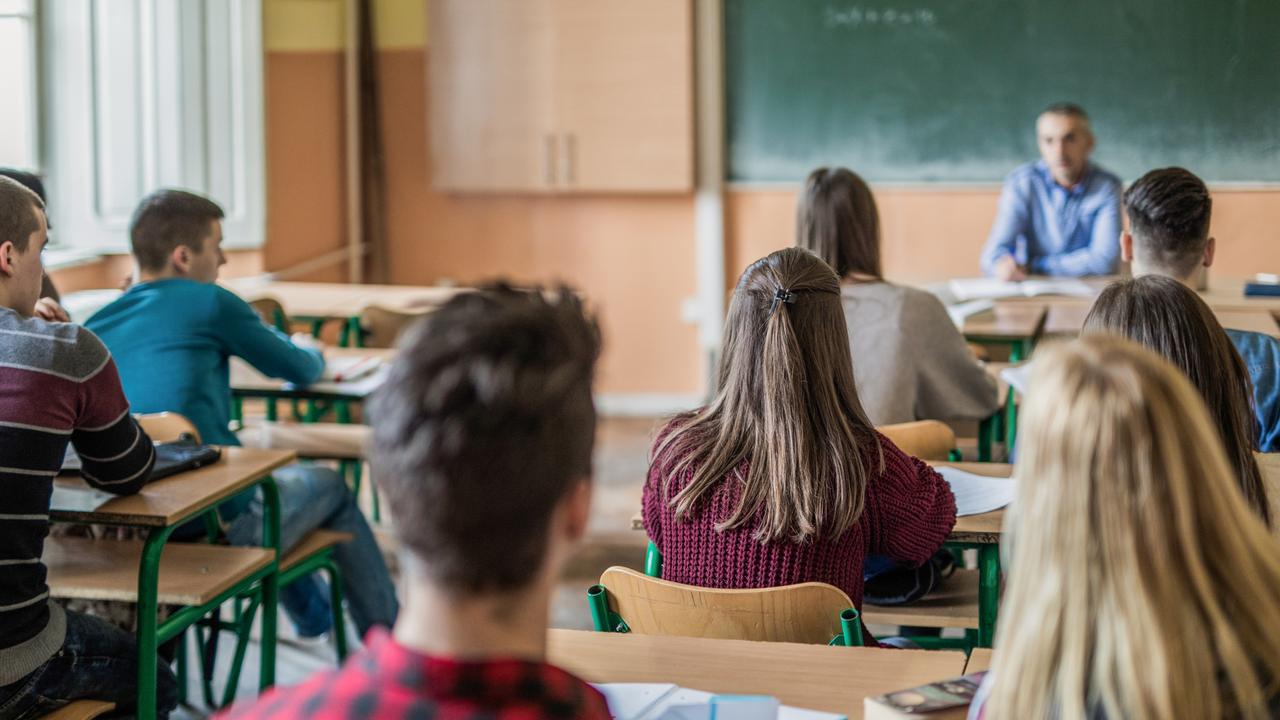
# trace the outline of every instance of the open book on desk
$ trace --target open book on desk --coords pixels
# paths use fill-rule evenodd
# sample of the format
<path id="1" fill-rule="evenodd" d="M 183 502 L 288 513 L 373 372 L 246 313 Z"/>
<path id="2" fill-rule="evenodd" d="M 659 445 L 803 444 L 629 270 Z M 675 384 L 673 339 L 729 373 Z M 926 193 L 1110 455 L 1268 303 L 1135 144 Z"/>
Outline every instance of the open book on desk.
<path id="1" fill-rule="evenodd" d="M 373 355 L 366 356 L 348 356 L 332 358 L 327 358 L 323 374 L 321 378 L 321 382 L 346 382 L 356 380 L 370 375 L 377 371 L 383 364 L 381 358 Z"/>
<path id="2" fill-rule="evenodd" d="M 1096 289 L 1079 279 L 1065 278 L 1035 279 L 1018 282 L 1009 282 L 986 278 L 951 279 L 947 287 L 957 301 L 962 302 L 980 299 L 997 299 L 1017 297 L 1033 297 L 1055 295 L 1062 295 L 1076 297 L 1091 297 L 1096 294 Z"/>
<path id="3" fill-rule="evenodd" d="M 780 706 L 776 698 L 765 696 L 720 695 L 662 683 L 603 683 L 593 685 L 605 696 L 612 717 L 618 720 L 725 720 L 840 720 L 847 720 L 845 715 Z"/>

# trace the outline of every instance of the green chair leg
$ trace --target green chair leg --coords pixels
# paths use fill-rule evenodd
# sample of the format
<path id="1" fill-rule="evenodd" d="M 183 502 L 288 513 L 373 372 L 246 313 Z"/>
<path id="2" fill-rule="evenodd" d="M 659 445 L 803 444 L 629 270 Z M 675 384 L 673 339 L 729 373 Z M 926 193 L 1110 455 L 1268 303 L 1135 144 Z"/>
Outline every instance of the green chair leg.
<path id="1" fill-rule="evenodd" d="M 336 654 L 339 665 L 345 660 L 348 651 L 343 603 L 343 595 L 341 587 L 341 573 L 331 559 L 321 567 L 328 577 L 332 617 L 332 630 Z"/>
<path id="2" fill-rule="evenodd" d="M 645 558 L 645 574 L 651 577 L 661 578 L 662 574 L 662 558 L 660 552 L 654 543 L 650 541 L 647 546 Z"/>
<path id="3" fill-rule="evenodd" d="M 1000 416 L 998 412 L 980 421 L 978 428 L 978 458 L 980 462 L 990 462 L 992 457 L 992 446 L 995 433 L 995 426 Z"/>
<path id="4" fill-rule="evenodd" d="M 612 632 L 625 633 L 629 632 L 629 628 L 620 616 L 609 609 L 606 590 L 602 585 L 597 584 L 588 588 L 587 593 L 589 606 L 595 630 L 599 632 Z"/>
<path id="5" fill-rule="evenodd" d="M 843 640 L 846 647 L 861 647 L 864 645 L 861 620 L 860 615 L 855 608 L 850 608 L 841 612 L 840 618 Z"/>
<path id="6" fill-rule="evenodd" d="M 978 646 L 986 648 L 992 648 L 996 627 L 1000 595 L 1000 564 L 999 547 L 995 545 L 984 545 L 979 548 L 979 615 Z"/>

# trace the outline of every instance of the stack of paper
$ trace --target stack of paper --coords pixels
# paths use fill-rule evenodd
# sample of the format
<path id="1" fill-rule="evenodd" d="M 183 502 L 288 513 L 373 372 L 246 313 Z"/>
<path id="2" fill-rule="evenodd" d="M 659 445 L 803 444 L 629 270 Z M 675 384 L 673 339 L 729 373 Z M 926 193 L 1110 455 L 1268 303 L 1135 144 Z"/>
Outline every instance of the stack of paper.
<path id="1" fill-rule="evenodd" d="M 1085 282 L 1075 279 L 1039 279 L 1020 282 L 1009 282 L 985 278 L 952 279 L 949 284 L 949 290 L 956 300 L 961 302 L 978 299 L 997 299 L 1015 297 L 1033 297 L 1047 295 L 1061 295 L 1083 297 L 1092 297 L 1096 291 Z"/>
<path id="2" fill-rule="evenodd" d="M 611 716 L 618 720 L 735 720 L 846 720 L 843 715 L 780 706 L 776 698 L 764 696 L 721 695 L 678 687 L 673 684 L 647 683 L 607 683 L 594 685 L 606 697 Z"/>
<path id="3" fill-rule="evenodd" d="M 1011 478 L 999 478 L 978 475 L 954 468 L 944 466 L 935 468 L 949 483 L 955 498 L 958 516 L 976 515 L 994 511 L 1005 507 L 1013 501 L 1017 482 Z"/>

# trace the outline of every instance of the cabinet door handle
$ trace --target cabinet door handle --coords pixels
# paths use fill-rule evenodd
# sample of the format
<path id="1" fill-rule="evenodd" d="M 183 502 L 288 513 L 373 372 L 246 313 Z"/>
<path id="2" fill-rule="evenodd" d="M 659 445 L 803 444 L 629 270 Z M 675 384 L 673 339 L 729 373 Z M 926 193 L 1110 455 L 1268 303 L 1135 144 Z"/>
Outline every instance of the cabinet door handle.
<path id="1" fill-rule="evenodd" d="M 565 171 L 564 172 L 566 184 L 571 185 L 576 183 L 576 136 L 572 133 L 566 133 L 564 139 L 564 146 L 563 150 Z"/>
<path id="2" fill-rule="evenodd" d="M 544 137 L 544 159 L 545 183 L 549 186 L 555 186 L 557 181 L 557 143 L 555 133 L 547 133 Z"/>

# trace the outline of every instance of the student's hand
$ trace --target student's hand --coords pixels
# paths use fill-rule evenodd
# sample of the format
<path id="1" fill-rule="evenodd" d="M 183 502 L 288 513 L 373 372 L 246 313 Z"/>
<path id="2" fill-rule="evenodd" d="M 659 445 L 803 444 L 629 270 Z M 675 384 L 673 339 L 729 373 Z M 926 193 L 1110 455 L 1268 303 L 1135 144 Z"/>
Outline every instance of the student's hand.
<path id="1" fill-rule="evenodd" d="M 39 299 L 34 307 L 34 316 L 49 322 L 70 322 L 70 318 L 65 309 L 60 306 L 58 302 L 48 297 Z"/>
<path id="2" fill-rule="evenodd" d="M 1006 255 L 997 262 L 994 269 L 995 275 L 998 279 L 1008 282 L 1019 282 L 1027 279 L 1027 272 L 1025 268 L 1017 264 L 1015 258 L 1011 255 Z"/>
<path id="3" fill-rule="evenodd" d="M 291 338 L 292 342 L 297 346 L 302 348 L 323 351 L 325 347 L 324 343 L 313 336 L 302 332 L 292 334 Z"/>

